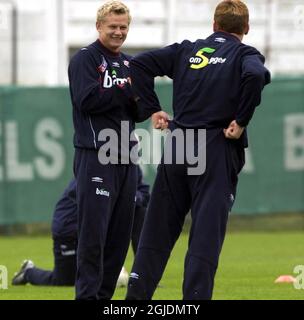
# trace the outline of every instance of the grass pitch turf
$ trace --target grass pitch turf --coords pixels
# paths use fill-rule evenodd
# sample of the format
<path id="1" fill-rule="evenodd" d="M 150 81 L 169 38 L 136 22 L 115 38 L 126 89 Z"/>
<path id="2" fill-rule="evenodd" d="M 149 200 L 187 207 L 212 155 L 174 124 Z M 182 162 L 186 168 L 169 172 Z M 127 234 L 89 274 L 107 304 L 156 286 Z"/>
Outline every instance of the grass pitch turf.
<path id="1" fill-rule="evenodd" d="M 285 232 L 261 233 L 255 232 L 249 233 L 233 232 L 227 234 L 222 253 L 216 278 L 213 299 L 222 300 L 295 300 L 304 299 L 304 289 L 296 290 L 292 284 L 275 284 L 274 280 L 280 275 L 287 274 L 298 276 L 292 272 L 296 265 L 304 265 L 304 253 L 303 249 L 304 239 L 304 233 L 298 232 Z M 0 239 L 0 265 L 7 266 L 9 279 L 9 288 L 0 290 L 0 300 L 65 300 L 74 299 L 74 288 L 68 287 L 39 287 L 30 285 L 20 286 L 11 286 L 11 282 L 14 272 L 18 270 L 23 259 L 32 259 L 38 267 L 51 269 L 53 264 L 51 237 L 2 237 Z M 182 234 L 173 251 L 162 280 L 155 294 L 153 299 L 161 299 L 177 300 L 181 299 L 181 292 L 184 257 L 187 245 L 187 234 Z M 124 299 L 126 288 L 120 288 L 115 291 L 114 299 Z M 129 272 L 132 264 L 133 256 L 130 249 L 125 265 Z"/>

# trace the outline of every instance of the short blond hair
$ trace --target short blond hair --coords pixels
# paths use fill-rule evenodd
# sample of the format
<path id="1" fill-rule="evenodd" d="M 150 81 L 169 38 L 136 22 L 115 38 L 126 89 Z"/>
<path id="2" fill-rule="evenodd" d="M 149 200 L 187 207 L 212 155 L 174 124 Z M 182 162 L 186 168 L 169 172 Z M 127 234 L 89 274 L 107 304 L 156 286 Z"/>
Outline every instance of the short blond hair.
<path id="1" fill-rule="evenodd" d="M 218 4 L 215 10 L 214 16 L 214 20 L 220 30 L 225 31 L 230 33 L 243 34 L 245 33 L 249 22 L 249 12 L 248 8 L 245 3 L 239 0 L 224 0 Z"/>
<path id="2" fill-rule="evenodd" d="M 105 17 L 110 14 L 113 13 L 118 15 L 127 14 L 128 18 L 128 23 L 129 25 L 131 21 L 131 17 L 129 9 L 126 5 L 119 1 L 114 1 L 110 0 L 105 3 L 98 9 L 97 14 L 96 22 L 97 24 L 104 21 Z"/>

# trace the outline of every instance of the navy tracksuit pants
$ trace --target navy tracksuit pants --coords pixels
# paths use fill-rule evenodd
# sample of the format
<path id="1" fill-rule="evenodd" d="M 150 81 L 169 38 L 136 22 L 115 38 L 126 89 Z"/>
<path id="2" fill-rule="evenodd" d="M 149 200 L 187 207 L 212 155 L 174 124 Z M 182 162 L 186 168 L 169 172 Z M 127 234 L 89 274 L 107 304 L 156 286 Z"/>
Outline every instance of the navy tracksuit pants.
<path id="1" fill-rule="evenodd" d="M 198 300 L 211 299 L 214 285 L 214 279 L 218 264 L 220 253 L 225 236 L 228 214 L 232 206 L 236 191 L 237 176 L 244 163 L 244 149 L 238 145 L 238 141 L 230 140 L 225 138 L 222 129 L 211 129 L 207 131 L 206 146 L 206 171 L 201 175 L 193 176 L 187 174 L 188 165 L 178 164 L 166 164 L 162 163 L 158 166 L 158 170 L 140 239 L 139 246 L 131 272 L 126 299 L 139 299 L 150 300 L 161 278 L 174 245 L 181 232 L 186 214 L 191 210 L 192 223 L 189 238 L 188 248 L 185 259 L 184 266 L 183 299 L 188 300 Z"/>
<path id="2" fill-rule="evenodd" d="M 27 282 L 33 285 L 50 286 L 75 286 L 75 281 L 77 261 L 76 257 L 77 249 L 77 239 L 66 238 L 58 238 L 58 237 L 53 240 L 54 268 L 52 271 L 35 267 L 27 270 L 25 276 Z M 132 248 L 135 256 L 137 249 L 140 235 L 146 211 L 146 207 L 142 207 L 136 206 L 131 237 Z"/>
<path id="3" fill-rule="evenodd" d="M 145 216 L 146 212 L 146 207 L 144 207 L 136 206 L 136 208 L 134 214 L 133 224 L 131 236 L 131 242 L 132 248 L 134 255 L 136 254 L 139 242 L 141 232 L 144 221 Z"/>
<path id="4" fill-rule="evenodd" d="M 35 267 L 27 270 L 25 274 L 25 278 L 27 282 L 34 285 L 57 286 L 72 286 L 75 284 L 76 264 L 76 258 L 77 240 L 68 238 L 54 238 L 53 241 L 54 265 L 54 269 L 51 271 L 41 269 Z"/>
<path id="5" fill-rule="evenodd" d="M 78 215 L 78 238 L 77 261 L 76 288 L 76 299 L 110 299 L 114 292 L 117 280 L 126 256 L 130 240 L 135 204 L 135 197 L 137 185 L 137 169 L 134 164 L 124 165 L 116 164 L 101 165 L 98 160 L 98 155 L 96 150 L 75 149 L 75 157 L 74 168 L 77 184 L 76 196 Z"/>

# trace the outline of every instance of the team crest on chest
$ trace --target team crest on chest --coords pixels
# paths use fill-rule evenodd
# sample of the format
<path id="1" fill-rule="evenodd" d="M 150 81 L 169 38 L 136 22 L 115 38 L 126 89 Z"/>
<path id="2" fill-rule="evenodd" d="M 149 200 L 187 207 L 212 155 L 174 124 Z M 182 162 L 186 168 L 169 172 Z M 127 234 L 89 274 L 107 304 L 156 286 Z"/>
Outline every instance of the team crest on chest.
<path id="1" fill-rule="evenodd" d="M 108 65 L 104 57 L 102 57 L 102 62 L 98 67 L 99 72 L 104 73 L 107 68 Z"/>

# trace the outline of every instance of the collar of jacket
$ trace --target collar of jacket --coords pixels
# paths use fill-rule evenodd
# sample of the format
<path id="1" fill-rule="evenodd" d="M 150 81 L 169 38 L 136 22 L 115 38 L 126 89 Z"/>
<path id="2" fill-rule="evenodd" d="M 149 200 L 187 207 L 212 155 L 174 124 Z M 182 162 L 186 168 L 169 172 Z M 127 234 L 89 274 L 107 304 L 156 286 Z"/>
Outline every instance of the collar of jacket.
<path id="1" fill-rule="evenodd" d="M 101 53 L 107 56 L 116 57 L 118 57 L 122 54 L 119 52 L 115 52 L 111 51 L 104 46 L 98 38 L 93 44 L 93 46 L 97 48 Z"/>
<path id="2" fill-rule="evenodd" d="M 238 38 L 234 35 L 228 32 L 222 31 L 218 31 L 214 32 L 211 36 L 210 34 L 209 38 L 213 38 L 222 37 L 228 40 L 231 40 L 237 42 L 241 42 L 239 38 Z"/>

